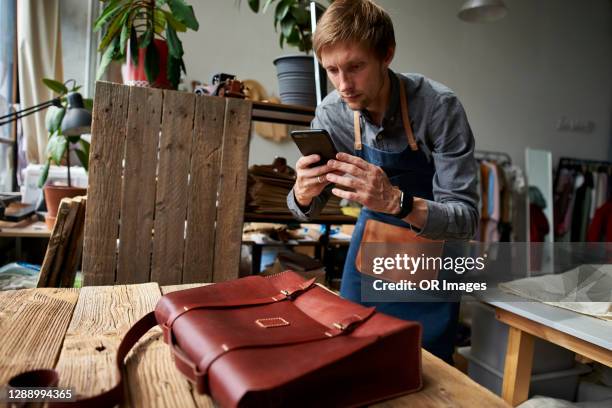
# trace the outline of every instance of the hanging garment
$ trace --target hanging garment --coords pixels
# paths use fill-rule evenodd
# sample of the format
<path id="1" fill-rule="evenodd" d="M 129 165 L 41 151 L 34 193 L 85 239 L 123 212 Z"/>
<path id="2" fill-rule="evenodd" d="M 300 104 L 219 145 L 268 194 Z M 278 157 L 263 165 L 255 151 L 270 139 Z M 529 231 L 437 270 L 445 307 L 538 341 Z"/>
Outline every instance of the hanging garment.
<path id="1" fill-rule="evenodd" d="M 571 242 L 581 242 L 585 240 L 586 236 L 586 231 L 588 220 L 588 213 L 590 205 L 590 193 L 592 186 L 592 178 L 590 172 L 586 172 L 583 176 L 584 181 L 576 191 L 574 205 L 572 213 L 571 232 Z"/>
<path id="2" fill-rule="evenodd" d="M 554 207 L 554 228 L 556 236 L 562 236 L 566 234 L 569 228 L 567 221 L 568 212 L 571 212 L 574 189 L 574 177 L 572 171 L 563 167 L 559 172 L 557 183 L 555 190 Z"/>
<path id="3" fill-rule="evenodd" d="M 609 200 L 602 206 L 597 209 L 588 230 L 587 237 L 587 241 L 592 242 L 612 242 L 612 200 Z"/>
<path id="4" fill-rule="evenodd" d="M 605 204 L 608 198 L 608 174 L 605 172 L 599 172 L 598 175 L 596 188 L 595 207 L 595 211 L 603 205 Z"/>

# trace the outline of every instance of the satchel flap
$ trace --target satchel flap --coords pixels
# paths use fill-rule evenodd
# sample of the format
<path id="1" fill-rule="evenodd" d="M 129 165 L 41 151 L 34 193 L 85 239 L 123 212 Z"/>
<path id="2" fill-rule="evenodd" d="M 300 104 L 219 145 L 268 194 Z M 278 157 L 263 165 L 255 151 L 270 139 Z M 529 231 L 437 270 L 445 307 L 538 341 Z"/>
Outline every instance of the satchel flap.
<path id="1" fill-rule="evenodd" d="M 156 306 L 155 313 L 158 323 L 166 328 L 171 327 L 175 319 L 189 310 L 206 307 L 210 308 L 247 306 L 281 301 L 289 297 L 294 297 L 314 285 L 315 279 L 306 280 L 295 272 L 287 271 L 270 277 L 252 276 L 230 281 L 170 293 L 162 297 Z"/>

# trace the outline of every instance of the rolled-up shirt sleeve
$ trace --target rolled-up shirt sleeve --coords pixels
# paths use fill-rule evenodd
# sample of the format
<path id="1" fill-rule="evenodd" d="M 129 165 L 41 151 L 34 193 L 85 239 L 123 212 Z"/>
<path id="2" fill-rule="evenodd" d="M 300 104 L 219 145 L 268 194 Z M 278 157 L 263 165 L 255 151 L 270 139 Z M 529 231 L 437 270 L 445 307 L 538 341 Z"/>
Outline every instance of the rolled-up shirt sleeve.
<path id="1" fill-rule="evenodd" d="M 476 232 L 479 220 L 477 182 L 477 164 L 474 157 L 474 151 L 475 141 L 464 110 L 461 104 L 454 94 L 442 94 L 438 99 L 431 112 L 428 131 L 435 168 L 435 173 L 433 181 L 433 191 L 434 201 L 427 201 L 428 211 L 427 222 L 418 234 L 424 237 L 434 239 L 454 239 L 459 240 L 472 239 Z"/>

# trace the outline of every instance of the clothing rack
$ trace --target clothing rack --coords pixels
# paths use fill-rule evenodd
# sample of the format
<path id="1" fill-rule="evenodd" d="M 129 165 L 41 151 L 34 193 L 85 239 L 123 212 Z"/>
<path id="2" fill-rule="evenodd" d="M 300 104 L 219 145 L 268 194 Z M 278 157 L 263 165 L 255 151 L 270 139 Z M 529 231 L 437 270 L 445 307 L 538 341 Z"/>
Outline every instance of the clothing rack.
<path id="1" fill-rule="evenodd" d="M 512 164 L 512 159 L 508 153 L 492 151 L 476 150 L 475 155 L 476 160 L 490 160 L 497 161 L 501 163 L 505 163 Z"/>
<path id="2" fill-rule="evenodd" d="M 612 167 L 612 162 L 606 161 L 602 161 L 586 159 L 582 159 L 563 157 L 559 159 L 559 167 L 569 166 L 574 165 L 588 165 L 606 167 Z"/>
<path id="3" fill-rule="evenodd" d="M 570 166 L 584 166 L 607 167 L 608 173 L 612 172 L 612 162 L 587 159 L 572 158 L 566 157 L 559 158 L 559 163 L 556 169 L 555 174 L 553 189 L 556 188 L 557 182 L 560 172 L 561 168 L 566 168 Z"/>

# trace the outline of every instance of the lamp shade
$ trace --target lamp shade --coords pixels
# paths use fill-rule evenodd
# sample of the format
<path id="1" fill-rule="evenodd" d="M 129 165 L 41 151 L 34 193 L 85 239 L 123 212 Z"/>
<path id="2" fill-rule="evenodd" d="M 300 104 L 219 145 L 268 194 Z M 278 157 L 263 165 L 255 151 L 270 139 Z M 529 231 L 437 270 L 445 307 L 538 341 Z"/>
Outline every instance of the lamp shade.
<path id="1" fill-rule="evenodd" d="M 82 97 L 80 93 L 72 92 L 67 95 L 68 104 L 68 108 L 62 122 L 62 133 L 67 136 L 72 136 L 90 133 L 92 118 L 91 114 L 86 108 L 85 110 Z"/>
<path id="2" fill-rule="evenodd" d="M 469 0 L 464 3 L 457 16 L 462 20 L 468 22 L 492 22 L 503 18 L 507 13 L 507 8 L 502 0 Z"/>

